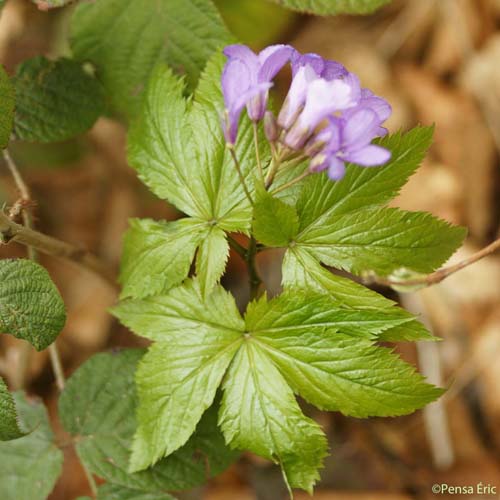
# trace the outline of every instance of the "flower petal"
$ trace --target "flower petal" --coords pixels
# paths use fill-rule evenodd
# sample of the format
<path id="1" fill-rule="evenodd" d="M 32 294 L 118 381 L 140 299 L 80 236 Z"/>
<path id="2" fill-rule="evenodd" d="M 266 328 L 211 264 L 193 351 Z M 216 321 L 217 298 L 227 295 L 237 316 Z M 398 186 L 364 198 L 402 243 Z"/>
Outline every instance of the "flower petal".
<path id="1" fill-rule="evenodd" d="M 343 148 L 348 151 L 353 151 L 361 149 L 372 141 L 376 137 L 378 129 L 380 125 L 380 121 L 376 113 L 372 110 L 368 108 L 359 108 L 347 113 L 344 115 L 345 123 L 342 133 L 342 140 Z"/>
<path id="2" fill-rule="evenodd" d="M 260 67 L 258 56 L 248 47 L 242 44 L 234 44 L 225 47 L 223 52 L 229 59 L 229 61 L 238 60 L 246 65 L 248 69 L 248 76 L 249 78 L 248 85 L 253 82 L 257 82 L 259 69 Z"/>
<path id="3" fill-rule="evenodd" d="M 390 151 L 386 149 L 379 146 L 370 144 L 359 150 L 354 152 L 350 152 L 343 157 L 348 161 L 360 165 L 368 167 L 373 166 L 377 166 L 381 165 L 385 163 L 390 159 L 391 155 Z"/>
<path id="4" fill-rule="evenodd" d="M 238 59 L 230 59 L 225 65 L 221 78 L 222 90 L 226 109 L 230 110 L 239 99 L 243 93 L 247 91 L 250 85 L 250 70 L 244 62 Z"/>
<path id="5" fill-rule="evenodd" d="M 310 66 L 314 71 L 318 77 L 320 77 L 325 67 L 325 61 L 322 57 L 317 54 L 312 53 L 302 54 L 296 51 L 292 56 L 291 60 L 292 66 L 292 75 L 294 78 L 300 68 L 306 66 Z"/>
<path id="6" fill-rule="evenodd" d="M 331 157 L 328 168 L 328 177 L 333 180 L 338 180 L 344 177 L 345 173 L 345 163 L 336 157 Z"/>
<path id="7" fill-rule="evenodd" d="M 291 58 L 295 50 L 292 46 L 280 44 L 282 45 L 273 45 L 268 47 L 259 53 L 258 57 L 260 68 L 258 75 L 258 82 L 270 82 L 282 68 Z"/>
<path id="8" fill-rule="evenodd" d="M 346 69 L 341 63 L 331 60 L 324 60 L 324 68 L 322 72 L 321 71 L 321 76 L 328 81 L 345 77 L 349 74 Z"/>

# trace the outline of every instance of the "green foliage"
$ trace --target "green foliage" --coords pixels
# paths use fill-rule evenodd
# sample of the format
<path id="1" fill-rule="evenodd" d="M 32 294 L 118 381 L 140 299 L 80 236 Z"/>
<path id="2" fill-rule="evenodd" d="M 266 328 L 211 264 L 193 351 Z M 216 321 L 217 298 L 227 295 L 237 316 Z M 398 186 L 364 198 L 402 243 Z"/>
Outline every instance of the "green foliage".
<path id="1" fill-rule="evenodd" d="M 301 256 L 312 256 L 326 264 L 358 274 L 373 271 L 382 275 L 387 275 L 403 267 L 418 272 L 430 272 L 449 258 L 465 237 L 465 230 L 448 224 L 424 213 L 413 213 L 381 207 L 393 198 L 420 163 L 432 139 L 432 128 L 418 127 L 406 134 L 398 133 L 380 140 L 381 144 L 392 151 L 392 159 L 386 166 L 372 169 L 348 165 L 346 177 L 340 182 L 333 183 L 324 175 L 312 176 L 306 183 L 297 203 L 300 226 L 298 234 L 288 252 L 301 252 Z M 285 257 L 283 273 L 288 283 L 293 283 L 293 276 L 306 271 L 289 269 L 290 265 L 301 265 L 297 259 Z"/>
<path id="2" fill-rule="evenodd" d="M 39 265 L 29 260 L 16 260 L 6 259 L 0 261 L 0 331 L 7 333 L 28 341 L 39 351 L 44 349 L 52 343 L 63 328 L 66 318 L 64 304 L 56 287 L 45 269 Z"/>
<path id="3" fill-rule="evenodd" d="M 139 298 L 151 295 L 160 294 L 181 283 L 187 276 L 197 248 L 208 228 L 204 222 L 186 218 L 173 222 L 158 222 L 148 219 L 131 219 L 130 228 L 126 233 L 122 255 L 120 280 L 123 285 L 121 294 L 122 298 L 130 297 Z"/>
<path id="4" fill-rule="evenodd" d="M 255 201 L 253 215 L 253 234 L 257 240 L 269 247 L 286 247 L 293 239 L 297 234 L 299 226 L 299 220 L 295 208 L 274 197 L 266 191 L 259 190 Z"/>
<path id="5" fill-rule="evenodd" d="M 19 420 L 21 431 L 30 433 L 23 437 L 8 442 L 0 443 L 0 499 L 5 500 L 46 500 L 62 470 L 63 454 L 55 444 L 46 409 L 41 402 L 28 401 L 25 396 L 17 392 L 14 397 L 19 414 Z"/>
<path id="6" fill-rule="evenodd" d="M 174 497 L 166 493 L 149 493 L 128 489 L 118 485 L 108 483 L 98 488 L 97 500 L 175 500 Z"/>
<path id="7" fill-rule="evenodd" d="M 104 498 L 130 498 L 124 492 L 132 498 L 140 498 L 147 493 L 151 495 L 143 498 L 171 498 L 165 491 L 186 489 L 202 484 L 209 476 L 217 474 L 226 468 L 237 455 L 226 447 L 223 437 L 217 427 L 217 407 L 210 408 L 202 417 L 194 433 L 184 446 L 167 458 L 160 461 L 152 468 L 133 474 L 128 473 L 129 451 L 136 426 L 135 414 L 137 403 L 137 397 L 134 382 L 134 375 L 138 362 L 144 354 L 144 350 L 128 350 L 118 353 L 102 353 L 94 356 L 77 370 L 69 380 L 59 402 L 60 415 L 64 428 L 78 439 L 76 447 L 78 455 L 88 469 L 109 483 Z"/>
<path id="8" fill-rule="evenodd" d="M 9 78 L 3 67 L 0 64 L 0 149 L 4 149 L 7 145 L 9 141 L 13 126 L 15 99 L 15 91 Z M 0 5 L 0 10 L 2 6 Z"/>
<path id="9" fill-rule="evenodd" d="M 23 62 L 18 68 L 13 79 L 16 91 L 16 111 L 14 121 L 14 131 L 17 137 L 26 141 L 43 142 L 52 142 L 63 141 L 84 132 L 90 128 L 104 110 L 103 94 L 99 83 L 92 77 L 86 73 L 80 64 L 68 59 L 61 59 L 52 61 L 40 56 Z"/>
<path id="10" fill-rule="evenodd" d="M 249 232 L 251 218 L 251 207 L 245 195 L 221 132 L 220 115 L 223 105 L 219 82 L 223 59 L 220 55 L 210 61 L 201 79 L 193 103 L 183 97 L 184 84 L 167 67 L 159 66 L 153 74 L 146 94 L 142 116 L 132 124 L 128 147 L 130 164 L 137 169 L 140 177 L 155 194 L 173 204 L 180 210 L 190 216 L 229 231 Z M 248 178 L 255 165 L 252 146 L 253 136 L 249 120 L 245 119 L 240 129 L 239 144 L 236 150 L 244 176 Z"/>
<path id="11" fill-rule="evenodd" d="M 322 225 L 315 224 L 302 231 L 296 238 L 296 244 L 307 248 L 313 256 L 326 264 L 358 274 L 371 270 L 381 275 L 388 275 L 400 268 L 406 268 L 423 273 L 432 271 L 449 258 L 462 242 L 466 234 L 463 228 L 455 227 L 426 213 L 418 212 L 407 212 L 396 209 L 383 208 L 361 210 L 341 216 L 322 217 Z"/>
<path id="12" fill-rule="evenodd" d="M 113 310 L 115 315 L 136 333 L 156 341 L 140 363 L 137 375 L 140 404 L 138 413 L 139 425 L 134 441 L 131 466 L 135 470 L 142 469 L 174 451 L 188 439 L 206 407 L 210 406 L 224 376 L 224 393 L 219 422 L 226 439 L 235 448 L 247 449 L 279 463 L 290 486 L 311 490 L 326 449 L 325 441 L 318 426 L 303 416 L 293 396 L 296 391 L 319 407 L 339 410 L 349 415 L 397 415 L 411 412 L 437 397 L 442 392 L 423 382 L 422 378 L 396 356 L 375 344 L 383 332 L 413 321 L 410 315 L 397 309 L 359 310 L 339 308 L 332 298 L 322 293 L 293 289 L 268 302 L 265 297 L 249 305 L 244 322 L 240 317 L 232 296 L 218 285 L 209 296 L 204 296 L 196 279 L 174 289 L 165 295 L 125 301 Z M 356 398 L 346 397 L 355 392 Z"/>
<path id="13" fill-rule="evenodd" d="M 8 441 L 22 437 L 24 434 L 19 427 L 18 416 L 14 400 L 7 388 L 5 383 L 1 377 L 0 380 L 0 441 Z"/>
<path id="14" fill-rule="evenodd" d="M 286 7 L 299 11 L 312 14 L 321 15 L 352 14 L 368 14 L 389 3 L 391 0 L 270 0 Z"/>
<path id="15" fill-rule="evenodd" d="M 200 74 L 210 56 L 229 41 L 230 36 L 211 0 L 112 0 L 100 0 L 92 3 L 82 3 L 77 7 L 72 20 L 72 48 L 75 58 L 95 65 L 99 78 L 103 84 L 115 110 L 130 117 L 137 114 L 142 92 L 155 65 L 163 60 L 178 72 L 186 75 L 189 88 L 193 89 Z"/>

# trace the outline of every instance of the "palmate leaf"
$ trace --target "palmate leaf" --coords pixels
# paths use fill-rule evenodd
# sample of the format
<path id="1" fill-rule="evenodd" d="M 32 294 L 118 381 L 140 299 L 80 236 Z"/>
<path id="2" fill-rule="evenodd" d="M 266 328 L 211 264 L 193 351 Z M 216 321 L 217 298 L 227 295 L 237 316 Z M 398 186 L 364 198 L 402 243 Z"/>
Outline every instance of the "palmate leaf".
<path id="1" fill-rule="evenodd" d="M 220 116 L 224 107 L 220 87 L 220 77 L 224 56 L 218 55 L 209 62 L 201 78 L 193 102 L 183 98 L 184 83 L 166 67 L 160 65 L 153 74 L 146 94 L 142 116 L 132 125 L 128 145 L 128 155 L 130 163 L 138 172 L 141 179 L 158 196 L 170 202 L 184 213 L 227 231 L 249 232 L 251 218 L 251 206 L 246 198 L 230 154 L 227 150 L 221 127 Z M 249 120 L 245 118 L 241 124 L 236 151 L 244 177 L 249 177 L 255 163 L 252 145 L 253 137 Z"/>
<path id="2" fill-rule="evenodd" d="M 21 393 L 15 393 L 14 398 L 19 414 L 19 420 L 21 431 L 28 434 L 21 438 L 6 442 L 0 442 L 0 499 L 5 500 L 46 500 L 62 470 L 63 455 L 60 449 L 54 444 L 54 436 L 50 426 L 47 411 L 42 403 L 30 401 Z"/>
<path id="3" fill-rule="evenodd" d="M 319 407 L 339 410 L 349 415 L 391 415 L 409 413 L 436 398 L 441 392 L 426 384 L 414 370 L 389 351 L 375 345 L 384 332 L 414 321 L 412 316 L 397 308 L 361 309 L 338 307 L 338 303 L 329 295 L 299 288 L 289 290 L 269 302 L 265 297 L 250 304 L 243 321 L 230 294 L 217 285 L 212 294 L 204 295 L 198 282 L 191 280 L 163 295 L 122 302 L 114 311 L 115 315 L 136 333 L 156 341 L 141 362 L 137 374 L 139 397 L 139 427 L 135 436 L 131 466 L 135 470 L 143 469 L 181 446 L 193 431 L 205 408 L 210 405 L 223 378 L 224 395 L 218 421 L 228 443 L 236 448 L 247 449 L 279 463 L 290 486 L 311 490 L 327 446 L 316 424 L 303 416 L 293 397 L 293 391 L 301 394 Z M 348 396 L 351 392 L 357 396 L 352 401 Z"/>
<path id="4" fill-rule="evenodd" d="M 338 307 L 343 308 L 362 310 L 383 309 L 394 310 L 396 303 L 364 286 L 358 284 L 351 280 L 334 274 L 323 267 L 319 263 L 305 248 L 293 247 L 286 253 L 283 264 L 283 284 L 285 288 L 296 287 L 313 290 L 329 295 Z M 391 327 L 380 334 L 379 340 L 388 341 L 403 341 L 430 340 L 435 339 L 418 320 L 413 319 L 405 323 Z M 398 309 L 399 314 L 411 316 L 402 309 Z"/>
<path id="5" fill-rule="evenodd" d="M 60 333 L 65 323 L 66 315 L 63 301 L 56 287 L 45 269 L 32 261 L 21 259 L 5 259 L 0 261 L 0 332 L 7 333 L 31 343 L 36 349 L 40 351 L 48 347 Z"/>
<path id="6" fill-rule="evenodd" d="M 96 2 L 81 2 L 76 9 L 71 23 L 71 47 L 77 60 L 95 65 L 99 79 L 103 84 L 115 110 L 130 117 L 135 116 L 139 110 L 143 91 L 155 65 L 160 62 L 166 62 L 179 73 L 185 74 L 190 90 L 194 88 L 198 78 L 207 61 L 216 50 L 228 43 L 230 36 L 211 0 L 117 0 L 100 0 Z"/>
<path id="7" fill-rule="evenodd" d="M 125 499 L 125 490 L 130 489 L 130 495 L 153 494 L 152 498 L 171 498 L 165 491 L 186 489 L 202 484 L 209 476 L 216 475 L 227 467 L 237 455 L 225 445 L 223 437 L 217 427 L 217 408 L 216 404 L 204 414 L 194 433 L 185 445 L 167 458 L 160 461 L 152 468 L 133 474 L 128 473 L 128 464 L 132 439 L 136 426 L 137 397 L 134 381 L 134 375 L 138 363 L 145 351 L 135 349 L 114 353 L 101 353 L 94 356 L 80 367 L 69 380 L 59 401 L 59 411 L 64 428 L 79 440 L 76 445 L 78 455 L 90 471 L 112 484 L 117 493 L 122 491 Z"/>
<path id="8" fill-rule="evenodd" d="M 14 122 L 14 132 L 17 137 L 26 141 L 43 142 L 51 142 L 62 141 L 87 131 L 104 111 L 104 100 L 101 86 L 93 77 L 86 73 L 80 64 L 68 59 L 62 59 L 51 61 L 44 57 L 39 56 L 25 61 L 19 66 L 13 79 L 16 91 L 16 110 Z"/>
<path id="9" fill-rule="evenodd" d="M 129 221 L 130 227 L 125 236 L 121 264 L 120 281 L 123 285 L 121 293 L 122 298 L 131 297 L 138 298 L 167 292 L 171 288 L 181 283 L 188 275 L 197 247 L 209 229 L 202 221 L 190 218 L 186 218 L 173 222 L 159 222 L 148 219 L 133 219 Z"/>
<path id="10" fill-rule="evenodd" d="M 19 438 L 25 435 L 19 427 L 18 416 L 14 400 L 10 392 L 9 392 L 3 379 L 0 376 L 0 441 L 7 441 Z"/>
<path id="11" fill-rule="evenodd" d="M 270 0 L 280 5 L 302 12 L 319 15 L 354 14 L 368 14 L 389 3 L 392 0 Z"/>
<path id="12" fill-rule="evenodd" d="M 293 285 L 295 277 L 301 281 L 308 272 L 304 267 L 304 262 L 312 257 L 325 264 L 357 274 L 373 271 L 381 275 L 388 275 L 402 268 L 424 273 L 433 271 L 450 257 L 465 238 L 465 230 L 434 218 L 430 214 L 406 212 L 382 207 L 395 196 L 411 174 L 416 170 L 432 140 L 433 129 L 428 127 L 418 127 L 405 134 L 399 133 L 383 138 L 378 142 L 391 151 L 392 157 L 388 164 L 378 168 L 362 168 L 349 164 L 345 177 L 339 182 L 331 182 L 326 175 L 311 176 L 305 183 L 297 203 L 299 222 L 298 234 L 290 244 L 284 261 L 283 272 L 286 284 Z"/>

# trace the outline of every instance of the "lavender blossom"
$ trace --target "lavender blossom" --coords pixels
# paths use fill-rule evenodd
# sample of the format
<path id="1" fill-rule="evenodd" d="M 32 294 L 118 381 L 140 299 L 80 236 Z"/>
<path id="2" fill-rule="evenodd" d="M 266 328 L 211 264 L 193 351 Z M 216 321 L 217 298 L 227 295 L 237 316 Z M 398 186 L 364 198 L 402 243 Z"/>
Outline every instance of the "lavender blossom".
<path id="1" fill-rule="evenodd" d="M 226 114 L 224 128 L 224 132 L 227 143 L 234 144 L 236 139 L 238 123 L 241 112 L 246 105 L 250 120 L 257 122 L 263 118 L 267 105 L 269 89 L 272 85 L 272 80 L 280 70 L 291 58 L 294 50 L 291 46 L 283 45 L 274 45 L 266 48 L 257 55 L 245 45 L 234 44 L 226 47 L 223 52 L 228 58 L 222 77 L 222 88 L 224 97 Z"/>
<path id="2" fill-rule="evenodd" d="M 341 179 L 345 173 L 345 162 L 351 162 L 364 167 L 378 166 L 387 162 L 391 155 L 389 151 L 379 146 L 371 144 L 372 140 L 379 135 L 379 131 L 381 127 L 381 120 L 375 111 L 367 107 L 363 107 L 345 112 L 342 117 L 330 116 L 328 125 L 317 135 L 316 142 L 325 142 L 326 144 L 322 151 L 315 155 L 310 166 L 311 171 L 319 171 L 328 170 L 329 177 L 334 180 Z"/>

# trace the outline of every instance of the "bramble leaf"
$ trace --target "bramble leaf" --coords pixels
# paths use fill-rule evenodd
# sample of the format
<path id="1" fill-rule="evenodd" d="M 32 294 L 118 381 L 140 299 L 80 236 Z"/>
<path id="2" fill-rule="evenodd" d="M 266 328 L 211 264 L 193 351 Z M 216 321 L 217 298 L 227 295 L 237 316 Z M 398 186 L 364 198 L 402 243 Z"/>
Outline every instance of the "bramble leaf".
<path id="1" fill-rule="evenodd" d="M 52 61 L 40 56 L 23 62 L 18 68 L 13 79 L 16 91 L 16 109 L 14 121 L 14 131 L 17 137 L 26 141 L 41 142 L 56 142 L 65 140 L 82 133 L 91 128 L 104 109 L 103 93 L 100 85 L 93 77 L 86 73 L 80 64 L 68 59 L 61 59 Z"/>
<path id="2" fill-rule="evenodd" d="M 226 147 L 220 123 L 220 114 L 224 107 L 219 83 L 223 57 L 219 55 L 209 62 L 202 76 L 193 103 L 183 97 L 184 84 L 168 68 L 161 66 L 154 71 L 146 94 L 141 117 L 133 123 L 129 136 L 128 153 L 130 164 L 137 169 L 140 178 L 159 197 L 167 200 L 188 215 L 215 225 L 226 231 L 248 232 L 251 221 L 251 206 L 245 195 L 232 159 Z M 236 153 L 248 185 L 252 186 L 250 175 L 255 163 L 252 146 L 253 138 L 250 121 L 245 117 L 241 123 Z"/>
<path id="3" fill-rule="evenodd" d="M 288 245 L 297 234 L 299 226 L 298 216 L 295 208 L 274 197 L 266 191 L 262 190 L 258 190 L 254 206 L 253 219 L 253 234 L 257 240 L 269 247 L 284 247 Z"/>
<path id="4" fill-rule="evenodd" d="M 14 88 L 8 76 L 3 67 L 0 64 L 0 149 L 5 149 L 9 141 L 12 132 L 14 115 L 15 101 L 15 93 Z"/>
<path id="5" fill-rule="evenodd" d="M 14 400 L 3 379 L 0 376 L 0 441 L 7 441 L 19 438 L 25 435 L 19 427 L 18 416 Z"/>
<path id="6" fill-rule="evenodd" d="M 22 393 L 15 393 L 14 398 L 18 411 L 21 431 L 30 433 L 21 438 L 6 442 L 0 442 L 0 499 L 5 500 L 46 500 L 62 470 L 63 454 L 55 444 L 46 409 L 42 403 L 29 401 Z"/>
<path id="7" fill-rule="evenodd" d="M 135 370 L 144 350 L 135 349 L 114 353 L 102 353 L 95 355 L 78 369 L 68 381 L 59 401 L 59 411 L 63 425 L 73 436 L 78 436 L 76 447 L 78 455 L 90 471 L 112 484 L 108 489 L 121 493 L 121 488 L 135 490 L 129 494 L 155 494 L 154 498 L 170 498 L 165 491 L 186 489 L 202 484 L 208 477 L 218 474 L 227 467 L 236 456 L 235 452 L 228 449 L 217 426 L 217 405 L 212 406 L 202 417 L 194 433 L 185 445 L 167 458 L 160 461 L 153 467 L 140 472 L 131 474 L 127 472 L 132 440 L 136 427 L 135 413 L 138 401 L 134 380 Z"/>
<path id="8" fill-rule="evenodd" d="M 65 323 L 66 315 L 63 301 L 56 287 L 45 269 L 32 261 L 21 259 L 5 259 L 0 261 L 0 332 L 7 333 L 29 342 L 39 351 L 48 347 L 60 333 Z"/>
<path id="9" fill-rule="evenodd" d="M 181 283 L 188 275 L 196 250 L 203 236 L 209 229 L 204 222 L 189 218 L 185 218 L 172 222 L 159 222 L 148 219 L 131 219 L 130 227 L 125 236 L 121 264 L 120 282 L 123 286 L 120 298 L 139 298 L 166 292 L 171 288 Z"/>
<path id="10" fill-rule="evenodd" d="M 302 12 L 324 16 L 340 14 L 369 14 L 390 2 L 390 0 L 270 0 L 285 7 Z"/>
<path id="11" fill-rule="evenodd" d="M 73 16 L 71 30 L 71 45 L 75 59 L 91 63 L 96 66 L 97 74 L 107 93 L 115 110 L 130 117 L 136 115 L 139 109 L 142 93 L 155 65 L 161 62 L 167 63 L 179 73 L 186 75 L 188 86 L 192 90 L 207 61 L 216 50 L 228 43 L 230 36 L 211 0 L 158 0 L 154 2 L 147 0 L 101 0 L 91 3 L 82 3 L 77 7 Z"/>
<path id="12" fill-rule="evenodd" d="M 241 449 L 247 449 L 281 465 L 285 479 L 290 488 L 302 488 L 311 493 L 314 484 L 319 477 L 318 470 L 327 451 L 327 441 L 318 424 L 303 415 L 290 388 L 272 361 L 254 342 L 245 342 L 233 360 L 223 387 L 224 393 L 219 423 L 229 445 Z"/>

